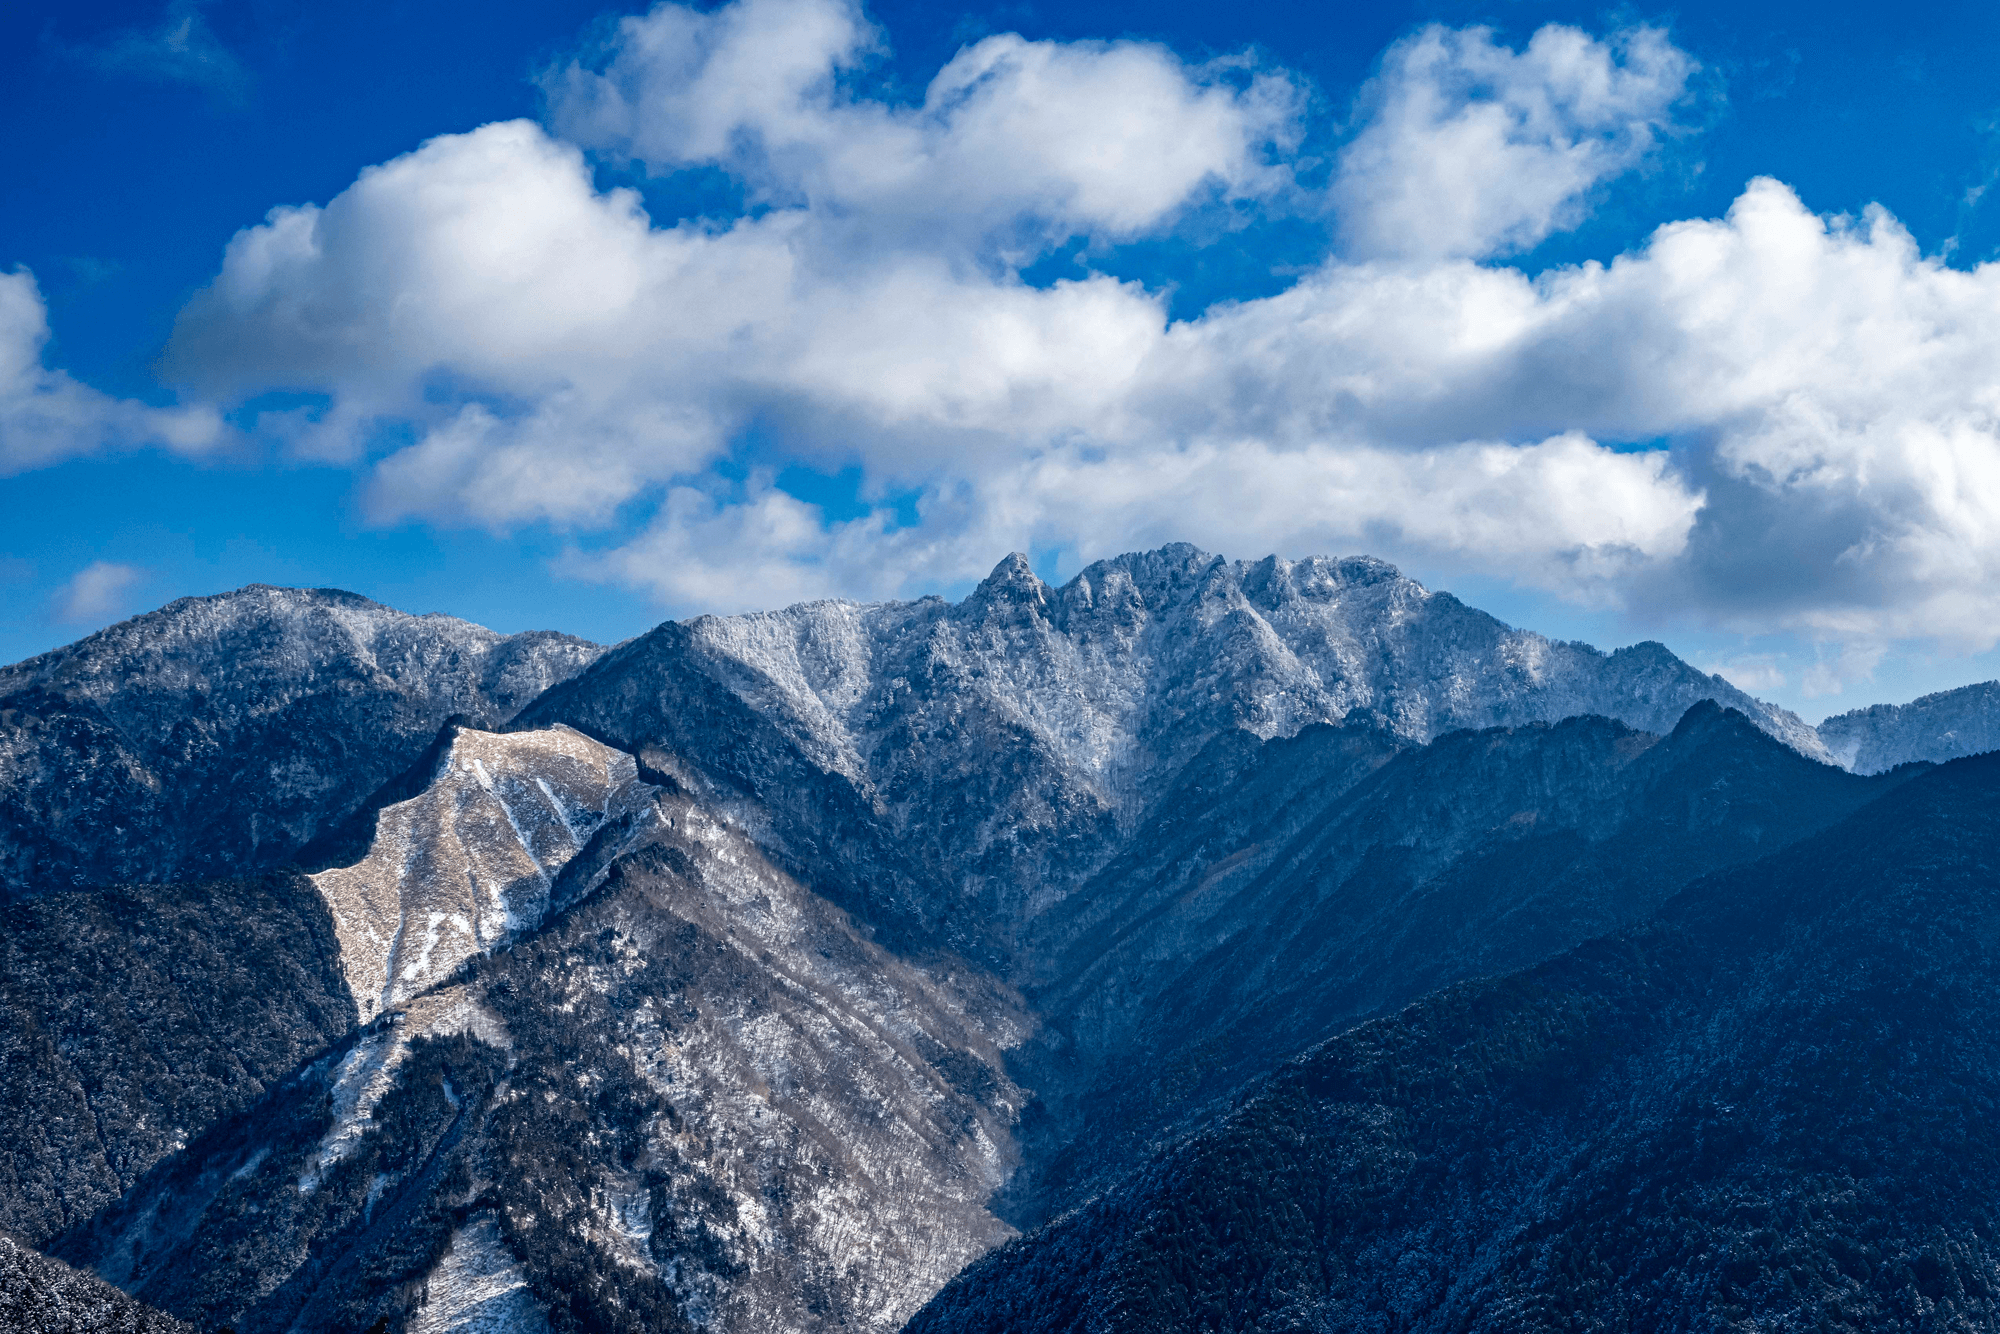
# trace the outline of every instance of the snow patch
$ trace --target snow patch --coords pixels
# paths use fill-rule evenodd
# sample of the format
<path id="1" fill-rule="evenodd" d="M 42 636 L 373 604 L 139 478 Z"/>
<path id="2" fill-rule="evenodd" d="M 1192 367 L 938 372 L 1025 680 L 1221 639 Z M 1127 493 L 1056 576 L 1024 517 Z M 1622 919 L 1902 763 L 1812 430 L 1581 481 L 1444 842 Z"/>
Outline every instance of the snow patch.
<path id="1" fill-rule="evenodd" d="M 547 1334 L 549 1325 L 529 1286 L 525 1273 L 506 1245 L 493 1214 L 481 1212 L 453 1233 L 449 1249 L 425 1280 L 424 1300 L 407 1323 L 408 1334 Z"/>

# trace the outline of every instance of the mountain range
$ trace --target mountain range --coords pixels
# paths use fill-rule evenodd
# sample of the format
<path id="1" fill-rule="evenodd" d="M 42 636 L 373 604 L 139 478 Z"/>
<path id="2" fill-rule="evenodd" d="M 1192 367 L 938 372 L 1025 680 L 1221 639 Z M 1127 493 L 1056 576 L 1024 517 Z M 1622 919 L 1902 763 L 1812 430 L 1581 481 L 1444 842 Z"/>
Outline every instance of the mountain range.
<path id="1" fill-rule="evenodd" d="M 1099 563 L 1053 588 L 1012 555 L 962 602 L 838 603 L 669 623 L 609 650 L 549 631 L 505 637 L 445 616 L 410 617 L 344 592 L 258 588 L 177 603 L 0 672 L 0 1210 L 12 1270 L 206 1330 L 1432 1329 L 1980 1327 L 1991 1318 L 1984 1129 L 1995 772 L 1984 757 L 2000 685 L 1806 723 L 1647 643 L 1608 654 L 1514 629 L 1373 559 L 1233 562 L 1175 545 Z"/>

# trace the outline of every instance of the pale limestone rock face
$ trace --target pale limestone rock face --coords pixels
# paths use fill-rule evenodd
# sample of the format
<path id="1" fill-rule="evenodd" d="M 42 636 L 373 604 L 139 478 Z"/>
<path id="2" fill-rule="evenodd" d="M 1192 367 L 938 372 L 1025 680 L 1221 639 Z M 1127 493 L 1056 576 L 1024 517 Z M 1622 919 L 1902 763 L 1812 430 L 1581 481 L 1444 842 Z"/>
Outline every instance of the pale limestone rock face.
<path id="1" fill-rule="evenodd" d="M 463 960 L 538 926 L 551 906 L 551 893 L 562 869 L 606 826 L 631 827 L 644 820 L 655 789 L 639 780 L 634 759 L 565 726 L 507 735 L 460 730 L 430 787 L 417 798 L 382 809 L 369 855 L 355 866 L 325 871 L 311 877 L 333 914 L 345 973 L 363 1022 L 446 977 Z"/>

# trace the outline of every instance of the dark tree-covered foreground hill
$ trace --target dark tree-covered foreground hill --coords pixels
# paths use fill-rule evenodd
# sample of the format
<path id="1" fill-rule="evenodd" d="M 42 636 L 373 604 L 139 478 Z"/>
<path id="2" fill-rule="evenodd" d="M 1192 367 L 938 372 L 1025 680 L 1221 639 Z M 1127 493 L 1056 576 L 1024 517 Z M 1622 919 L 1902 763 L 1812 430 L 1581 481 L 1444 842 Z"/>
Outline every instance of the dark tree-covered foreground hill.
<path id="1" fill-rule="evenodd" d="M 1921 777 L 1790 851 L 1695 884 L 1648 922 L 1503 979 L 1459 985 L 1331 1040 L 1286 1066 L 1219 1123 L 1159 1151 L 1149 1164 L 1087 1206 L 975 1263 L 910 1324 L 915 1333 L 1158 1330 L 1986 1330 L 2000 1319 L 2000 757 L 1961 760 Z"/>

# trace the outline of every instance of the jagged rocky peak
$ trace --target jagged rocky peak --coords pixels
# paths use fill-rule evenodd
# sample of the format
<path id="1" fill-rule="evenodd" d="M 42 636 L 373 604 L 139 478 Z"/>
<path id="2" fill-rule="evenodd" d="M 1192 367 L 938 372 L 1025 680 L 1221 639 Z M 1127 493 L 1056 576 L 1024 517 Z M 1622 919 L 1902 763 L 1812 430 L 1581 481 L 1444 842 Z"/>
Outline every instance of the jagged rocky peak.
<path id="1" fill-rule="evenodd" d="M 838 771 L 868 779 L 880 766 L 879 739 L 913 712 L 959 714 L 969 696 L 990 707 L 1002 724 L 1031 735 L 1114 806 L 1137 794 L 1147 776 L 1169 774 L 1219 731 L 1242 728 L 1264 737 L 1292 734 L 1310 723 L 1374 714 L 1401 737 L 1422 742 L 1459 727 L 1509 726 L 1595 712 L 1662 734 L 1697 700 L 1710 699 L 1741 710 L 1765 730 L 1817 759 L 1825 754 L 1812 728 L 1649 643 L 1606 654 L 1510 627 L 1371 558 L 1227 561 L 1185 543 L 1094 563 L 1057 590 L 1042 583 L 1020 553 L 1009 554 L 963 603 L 811 604 L 746 617 L 704 618 L 690 626 L 727 681 L 756 708 L 775 703 L 806 749 Z"/>
<path id="2" fill-rule="evenodd" d="M 461 714 L 476 725 L 497 726 L 554 683 L 574 675 L 603 651 L 586 641 L 545 631 L 509 636 L 442 615 L 411 616 L 348 592 L 256 586 L 210 597 L 186 598 L 0 672 L 0 896 L 116 881 L 154 882 L 240 874 L 282 865 L 327 827 L 349 817 L 377 788 L 412 765 L 446 719 Z"/>
<path id="3" fill-rule="evenodd" d="M 2000 749 L 2000 680 L 1927 695 L 1903 705 L 1880 704 L 1827 718 L 1819 727 L 1817 733 L 1838 764 L 1865 774 L 1881 772 L 1912 761 L 1941 762 Z"/>
<path id="4" fill-rule="evenodd" d="M 1044 584 L 1016 552 L 962 602 L 813 602 L 769 612 L 668 623 L 614 651 L 525 710 L 519 725 L 568 724 L 640 755 L 657 747 L 696 788 L 732 802 L 787 865 L 812 868 L 815 887 L 906 943 L 941 944 L 994 963 L 1019 957 L 1017 929 L 1097 871 L 1213 737 L 1243 730 L 1267 741 L 1318 723 L 1378 725 L 1403 741 L 1426 742 L 1449 731 L 1603 715 L 1653 733 L 1667 733 L 1691 704 L 1707 698 L 1741 710 L 1761 728 L 1816 758 L 1823 753 L 1810 727 L 1649 644 L 1611 654 L 1515 630 L 1370 558 L 1235 562 L 1180 544 L 1094 563 L 1058 589 Z"/>
<path id="5" fill-rule="evenodd" d="M 538 926 L 557 900 L 587 891 L 587 880 L 568 895 L 558 893 L 564 871 L 595 839 L 592 862 L 597 873 L 644 824 L 655 788 L 640 781 L 633 757 L 562 726 L 504 735 L 457 728 L 429 786 L 419 796 L 381 810 L 368 856 L 353 866 L 328 870 L 310 877 L 330 907 L 340 942 L 342 966 L 363 1021 L 445 977 L 463 960 Z"/>

